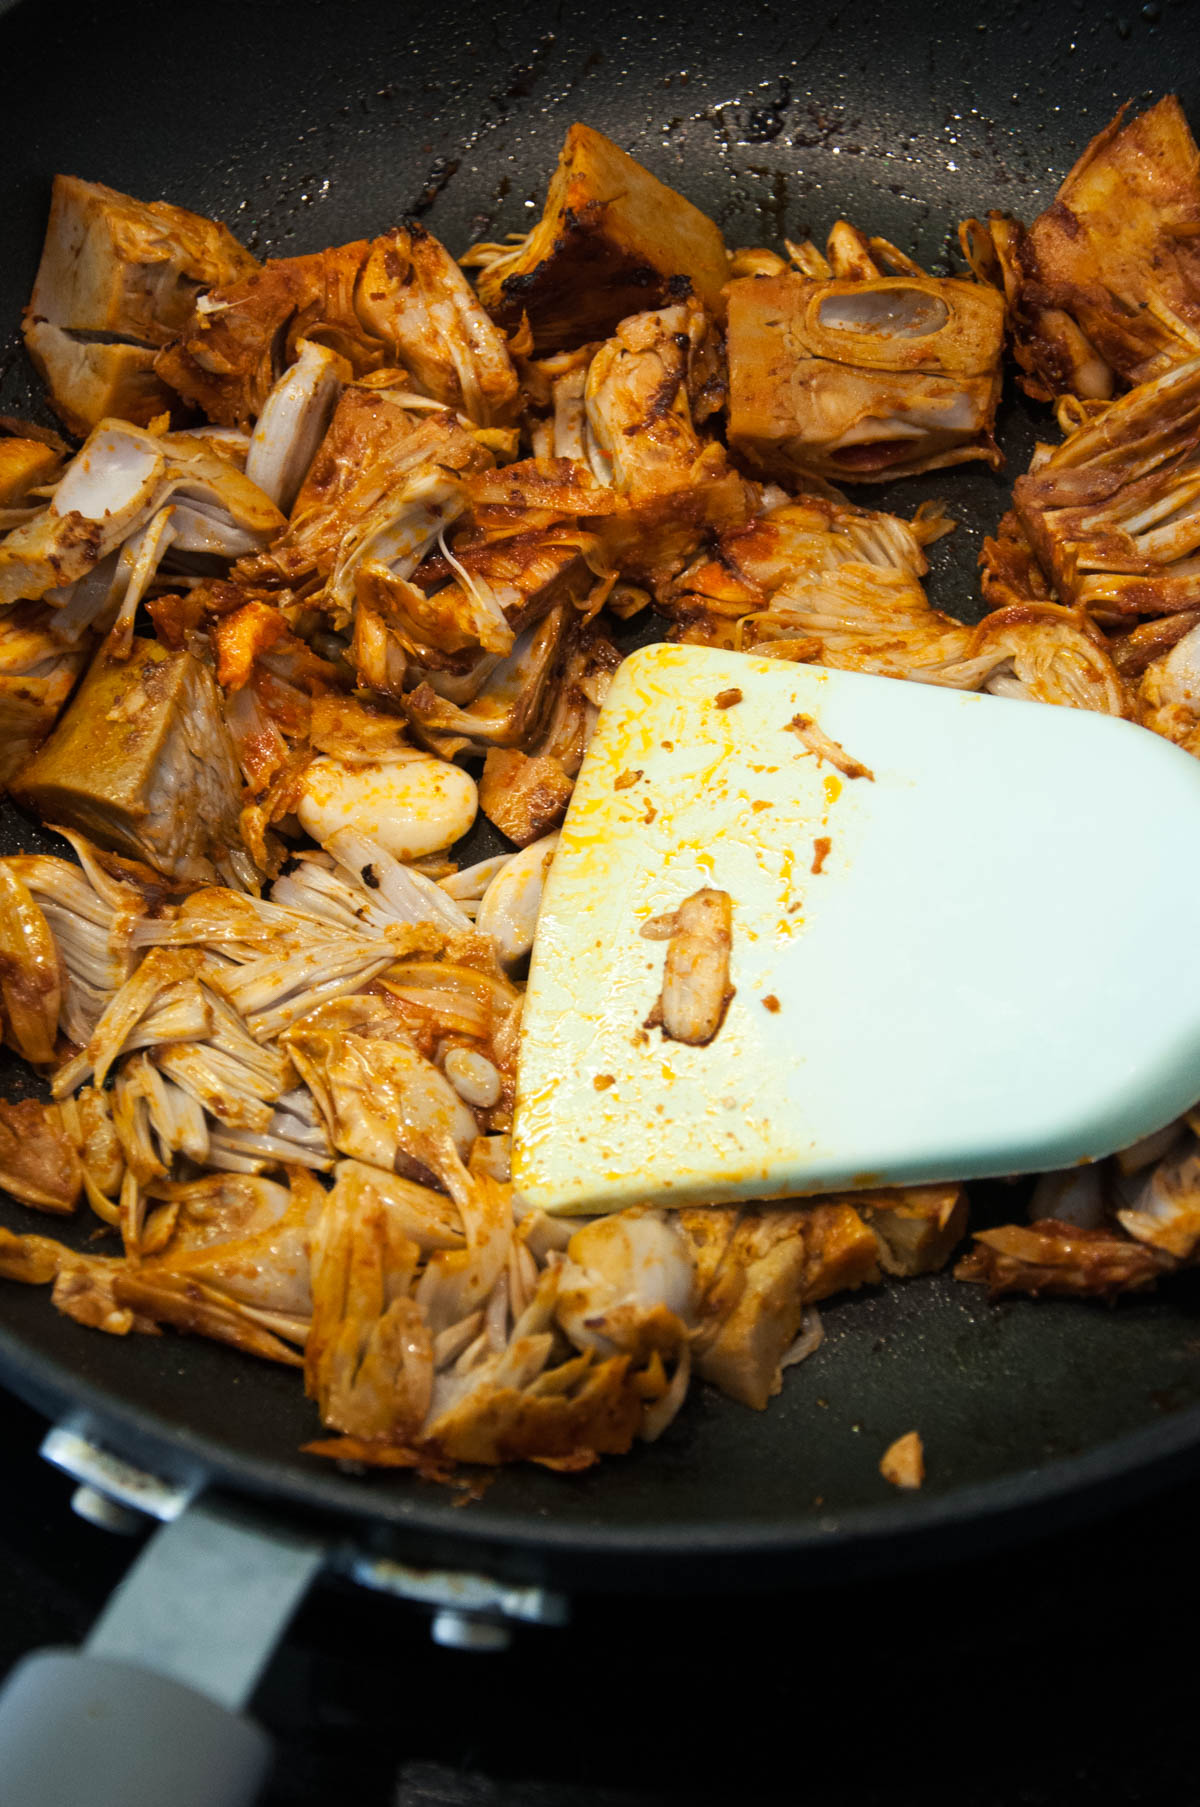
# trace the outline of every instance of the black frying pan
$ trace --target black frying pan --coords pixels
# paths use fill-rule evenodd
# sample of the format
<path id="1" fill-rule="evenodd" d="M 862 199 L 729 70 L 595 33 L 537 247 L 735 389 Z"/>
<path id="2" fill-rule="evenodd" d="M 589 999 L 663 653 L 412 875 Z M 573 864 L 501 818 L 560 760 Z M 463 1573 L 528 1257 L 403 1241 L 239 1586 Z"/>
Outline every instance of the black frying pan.
<path id="1" fill-rule="evenodd" d="M 534 220 L 566 126 L 577 117 L 599 126 L 716 218 L 732 244 L 823 234 L 841 213 L 942 269 L 960 217 L 1000 206 L 1032 219 L 1087 140 L 1126 98 L 1151 99 L 1174 86 L 1200 126 L 1194 10 L 1182 0 L 1111 13 L 1026 0 L 969 10 L 951 0 L 792 8 L 698 0 L 660 20 L 603 0 L 568 8 L 537 0 L 503 11 L 461 0 L 441 13 L 397 5 L 214 0 L 200 10 L 129 4 L 40 6 L 0 7 L 4 108 L 0 397 L 5 411 L 45 413 L 14 329 L 35 270 L 53 173 L 60 169 L 220 216 L 259 254 L 289 254 L 375 232 L 415 211 L 456 250 Z M 403 1476 L 355 1477 L 297 1453 L 316 1425 L 294 1375 L 195 1340 L 104 1338 L 54 1314 L 42 1290 L 0 1287 L 0 1374 L 46 1412 L 82 1411 L 114 1448 L 156 1470 L 259 1496 L 277 1513 L 349 1517 L 382 1548 L 564 1587 L 762 1585 L 955 1548 L 1130 1495 L 1200 1446 L 1195 1290 L 1185 1283 L 1110 1310 L 1071 1302 L 994 1305 L 941 1276 L 830 1305 L 825 1346 L 761 1417 L 700 1388 L 661 1443 L 572 1479 L 530 1468 L 502 1472 L 481 1500 L 459 1510 L 446 1490 Z M 927 495 L 945 496 L 963 525 L 935 548 L 934 601 L 970 619 L 979 613 L 974 559 L 1047 417 L 1010 397 L 1000 419 L 1010 472 L 997 478 L 974 466 L 869 492 L 869 500 L 907 513 Z M 891 1494 L 876 1469 L 886 1443 L 915 1425 L 925 1439 L 929 1480 L 916 1498 Z M 998 1219 L 1022 1209 L 1012 1189 L 977 1187 L 977 1209 Z M 0 827 L 2 851 L 38 844 L 36 831 L 9 810 Z M 24 1209 L 0 1200 L 0 1222 L 41 1228 Z M 10 1096 L 22 1083 L 14 1067 L 0 1076 Z M 1053 921 L 1052 895 L 1029 900 Z"/>

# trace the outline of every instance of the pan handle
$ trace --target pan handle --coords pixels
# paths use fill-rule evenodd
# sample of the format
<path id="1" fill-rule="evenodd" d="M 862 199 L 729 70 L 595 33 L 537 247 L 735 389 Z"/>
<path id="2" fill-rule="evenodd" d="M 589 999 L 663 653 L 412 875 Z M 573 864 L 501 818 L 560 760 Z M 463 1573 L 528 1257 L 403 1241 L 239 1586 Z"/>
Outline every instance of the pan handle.
<path id="1" fill-rule="evenodd" d="M 200 1502 L 155 1533 L 102 1612 L 82 1651 L 52 1650 L 35 1653 L 17 1667 L 0 1696 L 0 1807 L 250 1807 L 271 1763 L 271 1741 L 242 1713 L 289 1620 L 327 1557 L 325 1543 L 258 1527 Z"/>

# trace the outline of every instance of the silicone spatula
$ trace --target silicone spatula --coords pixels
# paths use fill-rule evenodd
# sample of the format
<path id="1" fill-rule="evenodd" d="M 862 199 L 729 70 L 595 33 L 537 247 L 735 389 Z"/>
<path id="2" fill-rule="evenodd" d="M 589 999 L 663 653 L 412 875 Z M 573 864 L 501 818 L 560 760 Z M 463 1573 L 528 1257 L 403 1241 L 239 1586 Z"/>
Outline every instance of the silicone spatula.
<path id="1" fill-rule="evenodd" d="M 1200 1095 L 1200 762 L 1136 725 L 1088 713 L 695 647 L 656 645 L 633 654 L 618 671 L 578 779 L 547 882 L 531 960 L 514 1121 L 513 1180 L 532 1205 L 563 1214 L 612 1211 L 636 1202 L 703 1203 L 1054 1169 L 1102 1157 L 1165 1125 Z M 730 1003 L 707 1046 L 672 1040 L 653 1022 L 667 950 L 639 930 L 705 887 L 731 899 Z"/>

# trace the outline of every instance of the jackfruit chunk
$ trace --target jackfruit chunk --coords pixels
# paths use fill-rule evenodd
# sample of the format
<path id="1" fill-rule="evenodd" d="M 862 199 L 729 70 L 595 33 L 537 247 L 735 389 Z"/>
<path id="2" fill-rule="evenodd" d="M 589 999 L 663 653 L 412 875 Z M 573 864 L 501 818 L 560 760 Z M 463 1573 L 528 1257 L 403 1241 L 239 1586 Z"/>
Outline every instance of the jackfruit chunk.
<path id="1" fill-rule="evenodd" d="M 1001 463 L 991 429 L 1000 392 L 1004 312 L 999 293 L 983 284 L 918 275 L 874 280 L 817 280 L 786 274 L 737 279 L 728 287 L 729 445 L 760 471 L 784 480 L 810 473 L 836 480 L 879 481 L 970 460 Z"/>
<path id="2" fill-rule="evenodd" d="M 25 344 L 30 359 L 48 387 L 53 407 L 69 431 L 84 438 L 102 418 L 117 418 L 143 426 L 170 408 L 176 397 L 154 371 L 155 349 L 143 345 L 88 340 L 47 321 L 26 324 Z"/>
<path id="3" fill-rule="evenodd" d="M 989 234 L 1007 296 L 1014 349 L 1027 393 L 1040 400 L 1070 392 L 1088 399 L 1107 399 L 1115 389 L 1151 381 L 1200 352 L 1200 155 L 1176 96 L 1168 95 L 1136 119 L 1126 119 L 1126 108 L 1090 143 L 1064 181 L 1054 202 L 1026 230 L 1020 222 L 1000 214 L 989 214 Z"/>
<path id="4" fill-rule="evenodd" d="M 52 824 L 76 829 L 102 847 L 149 863 L 169 877 L 205 884 L 217 877 L 213 858 L 241 845 L 238 823 L 241 782 L 216 683 L 206 667 L 186 651 L 171 653 L 156 641 L 135 638 L 128 661 L 97 657 L 60 725 L 11 786 L 13 797 Z"/>
<path id="5" fill-rule="evenodd" d="M 0 508 L 12 508 L 24 502 L 31 488 L 51 480 L 57 473 L 61 461 L 55 449 L 36 440 L 20 437 L 0 438 Z"/>
<path id="6" fill-rule="evenodd" d="M 222 224 L 161 201 L 145 203 L 104 186 L 59 174 L 55 179 L 43 253 L 24 320 L 27 351 L 51 391 L 51 402 L 71 431 L 84 435 L 107 414 L 143 425 L 172 404 L 173 394 L 153 371 L 154 352 L 183 330 L 199 293 L 252 272 L 259 265 Z"/>
<path id="7" fill-rule="evenodd" d="M 537 352 L 553 351 L 609 337 L 623 318 L 685 298 L 689 287 L 711 312 L 721 313 L 720 293 L 728 275 L 728 259 L 721 231 L 704 213 L 656 178 L 602 134 L 580 123 L 571 127 L 548 191 L 543 217 L 518 247 L 490 258 L 481 252 L 469 252 L 463 263 L 483 266 L 477 285 L 481 300 L 501 325 L 515 329 L 526 314 Z"/>
<path id="8" fill-rule="evenodd" d="M 43 319 L 70 330 L 106 333 L 156 346 L 164 345 L 184 328 L 199 292 L 234 280 L 258 267 L 257 260 L 242 247 L 223 224 L 161 201 L 145 203 L 101 185 L 58 174 L 55 179 L 45 242 L 27 313 L 32 320 Z"/>

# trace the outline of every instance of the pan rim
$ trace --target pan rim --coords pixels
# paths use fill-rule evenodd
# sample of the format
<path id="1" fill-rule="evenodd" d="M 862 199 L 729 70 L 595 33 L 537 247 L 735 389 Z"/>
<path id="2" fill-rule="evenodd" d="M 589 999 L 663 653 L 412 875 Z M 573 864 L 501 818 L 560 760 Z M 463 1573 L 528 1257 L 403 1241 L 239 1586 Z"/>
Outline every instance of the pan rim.
<path id="1" fill-rule="evenodd" d="M 425 1490 L 352 1477 L 312 1458 L 260 1456 L 230 1446 L 210 1433 L 195 1431 L 100 1384 L 83 1381 L 66 1361 L 42 1351 L 0 1323 L 0 1381 L 47 1414 L 91 1414 L 98 1439 L 150 1467 L 149 1450 L 161 1458 L 161 1472 L 203 1475 L 206 1483 L 261 1497 L 283 1523 L 288 1513 L 308 1509 L 346 1520 L 373 1521 L 380 1531 L 452 1542 L 466 1555 L 490 1543 L 500 1559 L 502 1540 L 514 1551 L 580 1558 L 645 1556 L 676 1569 L 692 1556 L 746 1557 L 748 1564 L 790 1553 L 832 1564 L 866 1559 L 866 1552 L 887 1547 L 889 1562 L 923 1538 L 941 1551 L 955 1532 L 959 1540 L 986 1541 L 1005 1521 L 1035 1531 L 1058 1510 L 1061 1516 L 1106 1492 L 1105 1505 L 1161 1486 L 1166 1465 L 1200 1460 L 1200 1405 L 1188 1406 L 1069 1454 L 935 1494 L 897 1495 L 887 1491 L 877 1504 L 756 1524 L 727 1517 L 621 1526 L 566 1524 L 486 1503 L 468 1513 L 450 1513 Z M 0 27 L 6 35 L 35 16 L 25 0 L 0 0 Z"/>
<path id="2" fill-rule="evenodd" d="M 190 1430 L 82 1378 L 53 1356 L 31 1351 L 24 1340 L 0 1323 L 0 1382 L 52 1420 L 56 1413 L 94 1425 L 97 1436 L 125 1460 L 147 1462 L 146 1450 L 161 1454 L 164 1478 L 200 1478 L 202 1487 L 229 1492 L 247 1503 L 266 1500 L 282 1529 L 291 1512 L 331 1519 L 369 1525 L 376 1531 L 458 1545 L 465 1565 L 487 1566 L 477 1553 L 489 1546 L 526 1556 L 607 1560 L 653 1559 L 656 1565 L 694 1566 L 697 1560 L 833 1559 L 853 1564 L 888 1546 L 888 1566 L 901 1566 L 901 1547 L 911 1556 L 939 1533 L 953 1533 L 964 1547 L 984 1540 L 1004 1525 L 1013 1540 L 1048 1528 L 1042 1514 L 1080 1512 L 1100 1489 L 1122 1488 L 1120 1503 L 1162 1487 L 1181 1463 L 1200 1464 L 1200 1404 L 1177 1408 L 1155 1423 L 1136 1427 L 1084 1450 L 939 1493 L 901 1495 L 838 1512 L 810 1514 L 783 1523 L 753 1524 L 741 1519 L 698 1519 L 636 1525 L 570 1525 L 524 1512 L 484 1507 L 478 1517 L 448 1519 L 444 1498 L 428 1504 L 414 1494 L 371 1492 L 371 1476 L 349 1476 L 324 1465 L 302 1475 L 290 1465 L 232 1450 L 209 1434 Z"/>

